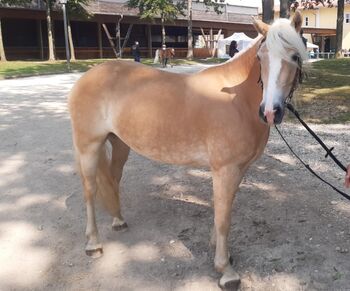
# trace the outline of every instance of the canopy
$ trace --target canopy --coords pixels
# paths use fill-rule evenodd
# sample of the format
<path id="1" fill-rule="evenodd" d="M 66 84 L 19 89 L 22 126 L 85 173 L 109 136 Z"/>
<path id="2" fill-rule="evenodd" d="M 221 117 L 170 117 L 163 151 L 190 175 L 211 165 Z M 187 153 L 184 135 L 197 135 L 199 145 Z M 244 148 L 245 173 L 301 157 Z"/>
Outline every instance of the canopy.
<path id="1" fill-rule="evenodd" d="M 218 41 L 218 45 L 217 54 L 218 58 L 230 58 L 229 54 L 228 53 L 229 46 L 234 39 L 237 43 L 237 48 L 239 51 L 243 50 L 247 47 L 248 47 L 250 43 L 253 39 L 244 34 L 245 33 L 239 32 L 241 33 L 235 33 L 232 35 L 224 39 L 219 39 Z"/>
<path id="2" fill-rule="evenodd" d="M 307 42 L 307 49 L 319 48 L 319 46 L 311 43 Z"/>

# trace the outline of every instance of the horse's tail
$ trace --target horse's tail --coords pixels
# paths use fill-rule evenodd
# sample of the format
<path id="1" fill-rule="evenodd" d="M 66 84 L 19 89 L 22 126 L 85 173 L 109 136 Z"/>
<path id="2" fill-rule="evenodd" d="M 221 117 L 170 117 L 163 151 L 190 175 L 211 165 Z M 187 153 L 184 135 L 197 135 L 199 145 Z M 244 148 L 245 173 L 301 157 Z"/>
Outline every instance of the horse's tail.
<path id="1" fill-rule="evenodd" d="M 104 206 L 111 216 L 116 217 L 119 213 L 120 209 L 119 204 L 119 197 L 118 188 L 115 180 L 112 175 L 111 168 L 111 155 L 108 150 L 106 142 L 102 147 L 99 154 L 99 160 L 96 173 L 96 181 L 97 189 L 96 193 L 97 199 L 102 200 Z M 79 170 L 80 170 L 80 164 L 79 158 L 78 154 L 76 159 Z"/>
<path id="2" fill-rule="evenodd" d="M 159 49 L 157 49 L 155 53 L 154 64 L 160 63 L 159 62 Z"/>

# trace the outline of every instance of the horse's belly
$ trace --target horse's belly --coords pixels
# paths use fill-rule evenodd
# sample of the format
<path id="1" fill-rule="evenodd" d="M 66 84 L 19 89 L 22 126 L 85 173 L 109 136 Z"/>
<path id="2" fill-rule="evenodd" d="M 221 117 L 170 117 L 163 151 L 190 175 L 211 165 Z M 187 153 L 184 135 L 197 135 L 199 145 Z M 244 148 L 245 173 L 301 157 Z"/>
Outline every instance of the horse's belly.
<path id="1" fill-rule="evenodd" d="M 122 134 L 120 134 L 120 138 L 133 150 L 139 154 L 148 158 L 154 160 L 166 163 L 182 165 L 192 165 L 205 166 L 209 165 L 209 160 L 206 146 L 200 143 L 193 143 L 189 142 L 189 140 L 181 142 L 177 141 L 170 141 L 172 137 L 169 137 L 167 141 L 156 139 L 150 140 L 146 138 L 140 137 L 125 136 Z"/>
<path id="2" fill-rule="evenodd" d="M 206 166 L 209 164 L 208 155 L 203 147 L 195 147 L 187 146 L 179 148 L 168 148 L 164 146 L 159 145 L 150 147 L 144 145 L 142 146 L 136 146 L 130 145 L 131 148 L 138 153 L 148 158 L 162 162 L 166 163 L 182 165 L 191 165 Z"/>

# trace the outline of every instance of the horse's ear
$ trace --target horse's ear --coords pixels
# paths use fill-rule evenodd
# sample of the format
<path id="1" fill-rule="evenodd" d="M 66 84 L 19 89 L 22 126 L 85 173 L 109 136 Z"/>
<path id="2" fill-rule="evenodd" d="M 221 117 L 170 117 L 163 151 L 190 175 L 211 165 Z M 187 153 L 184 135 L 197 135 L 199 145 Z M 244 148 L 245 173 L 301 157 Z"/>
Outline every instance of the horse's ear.
<path id="1" fill-rule="evenodd" d="M 266 35 L 269 29 L 269 25 L 265 23 L 258 19 L 255 19 L 253 16 L 252 18 L 253 24 L 257 32 L 263 35 L 263 36 L 267 36 Z"/>
<path id="2" fill-rule="evenodd" d="M 295 29 L 298 33 L 300 33 L 302 24 L 302 17 L 301 13 L 297 10 L 296 10 L 292 20 L 291 24 Z"/>

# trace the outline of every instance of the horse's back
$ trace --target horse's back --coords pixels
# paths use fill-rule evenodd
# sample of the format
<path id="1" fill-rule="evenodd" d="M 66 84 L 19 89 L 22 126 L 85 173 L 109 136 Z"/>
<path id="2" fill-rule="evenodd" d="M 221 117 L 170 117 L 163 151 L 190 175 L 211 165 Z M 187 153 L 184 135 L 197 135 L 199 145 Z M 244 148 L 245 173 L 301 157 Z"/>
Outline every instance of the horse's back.
<path id="1" fill-rule="evenodd" d="M 119 61 L 112 61 L 95 67 L 82 76 L 75 85 L 69 97 L 69 104 L 74 132 L 82 132 L 86 136 L 91 136 L 92 140 L 96 134 L 102 136 L 112 132 L 133 149 L 143 155 L 153 159 L 173 163 L 185 164 L 192 163 L 207 163 L 204 141 L 200 133 L 204 124 L 203 115 L 193 111 L 193 100 L 189 102 L 187 86 L 188 75 L 170 73 L 134 63 Z"/>

